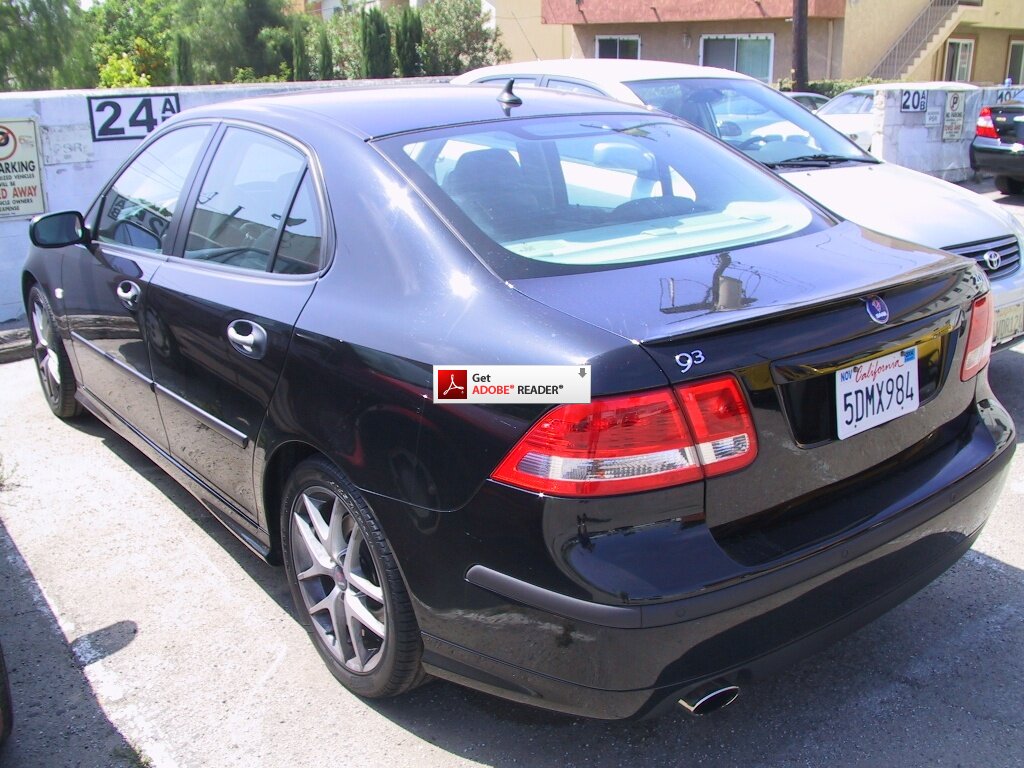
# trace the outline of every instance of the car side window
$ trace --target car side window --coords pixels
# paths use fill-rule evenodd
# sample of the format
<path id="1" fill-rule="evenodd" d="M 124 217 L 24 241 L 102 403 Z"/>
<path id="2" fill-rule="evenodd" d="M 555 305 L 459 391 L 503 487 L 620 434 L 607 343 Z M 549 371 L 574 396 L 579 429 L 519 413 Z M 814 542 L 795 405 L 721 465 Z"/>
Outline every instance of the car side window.
<path id="1" fill-rule="evenodd" d="M 210 126 L 189 126 L 168 133 L 151 144 L 126 167 L 105 195 L 97 229 L 97 238 L 102 242 L 117 243 L 155 252 L 160 252 L 186 180 L 210 131 Z"/>
<path id="2" fill-rule="evenodd" d="M 547 81 L 547 87 L 560 90 L 590 95 L 606 96 L 606 94 L 597 88 L 579 82 L 549 77 Z"/>
<path id="3" fill-rule="evenodd" d="M 190 223 L 184 254 L 185 258 L 223 264 L 265 272 L 270 268 L 278 232 L 291 202 L 296 185 L 306 166 L 306 160 L 303 154 L 285 142 L 251 130 L 231 127 L 225 133 L 203 182 Z"/>
<path id="4" fill-rule="evenodd" d="M 321 217 L 312 176 L 307 170 L 285 222 L 284 230 L 272 267 L 272 272 L 284 274 L 306 274 L 319 270 L 322 234 Z"/>

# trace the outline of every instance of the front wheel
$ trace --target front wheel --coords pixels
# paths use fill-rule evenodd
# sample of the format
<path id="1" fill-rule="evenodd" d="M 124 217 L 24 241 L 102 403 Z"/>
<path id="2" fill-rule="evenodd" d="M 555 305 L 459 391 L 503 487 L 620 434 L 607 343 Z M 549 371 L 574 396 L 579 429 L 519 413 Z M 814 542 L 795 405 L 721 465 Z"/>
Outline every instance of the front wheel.
<path id="1" fill-rule="evenodd" d="M 422 642 L 412 607 L 393 553 L 376 517 L 355 486 L 331 463 L 319 457 L 302 462 L 294 471 L 285 490 L 281 521 L 283 558 L 298 617 L 334 676 L 354 693 L 373 699 L 399 695 L 418 685 L 424 677 L 421 666 Z"/>
<path id="2" fill-rule="evenodd" d="M 76 384 L 72 367 L 62 340 L 57 331 L 57 323 L 47 296 L 39 285 L 34 285 L 29 291 L 27 304 L 30 315 L 30 328 L 37 371 L 48 404 L 52 412 L 60 418 L 70 418 L 80 413 L 80 406 L 75 398 Z"/>

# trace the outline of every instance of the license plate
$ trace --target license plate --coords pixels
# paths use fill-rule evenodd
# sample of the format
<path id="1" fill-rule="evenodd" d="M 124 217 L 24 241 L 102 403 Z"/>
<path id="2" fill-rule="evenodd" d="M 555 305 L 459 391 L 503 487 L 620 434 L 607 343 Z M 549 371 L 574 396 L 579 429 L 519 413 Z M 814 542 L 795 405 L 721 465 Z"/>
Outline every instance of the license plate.
<path id="1" fill-rule="evenodd" d="M 995 343 L 1001 343 L 1024 333 L 1024 303 L 1019 303 L 999 308 L 996 313 L 996 329 L 994 339 Z"/>
<path id="2" fill-rule="evenodd" d="M 919 404 L 918 369 L 917 347 L 912 347 L 842 369 L 836 372 L 837 431 L 839 439 L 847 438 L 916 410 Z"/>

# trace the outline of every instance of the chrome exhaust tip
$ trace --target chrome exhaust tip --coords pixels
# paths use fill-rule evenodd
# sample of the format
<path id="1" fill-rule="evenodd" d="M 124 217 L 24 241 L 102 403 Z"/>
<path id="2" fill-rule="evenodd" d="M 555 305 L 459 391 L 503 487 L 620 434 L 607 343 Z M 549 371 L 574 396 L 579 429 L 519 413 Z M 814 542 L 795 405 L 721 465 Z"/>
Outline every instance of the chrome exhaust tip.
<path id="1" fill-rule="evenodd" d="M 720 680 L 717 680 L 694 689 L 678 700 L 678 704 L 689 713 L 696 716 L 705 715 L 725 707 L 734 702 L 740 691 L 739 687 Z"/>

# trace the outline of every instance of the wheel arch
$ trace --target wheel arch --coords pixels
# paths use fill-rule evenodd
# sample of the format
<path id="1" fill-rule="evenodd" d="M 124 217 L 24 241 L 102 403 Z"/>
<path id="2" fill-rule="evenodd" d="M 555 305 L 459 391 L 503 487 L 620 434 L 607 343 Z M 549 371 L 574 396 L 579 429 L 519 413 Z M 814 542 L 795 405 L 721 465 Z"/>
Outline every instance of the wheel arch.
<path id="1" fill-rule="evenodd" d="M 322 456 L 326 459 L 330 460 L 323 452 L 305 442 L 293 440 L 281 444 L 274 449 L 265 466 L 262 483 L 262 498 L 269 540 L 270 550 L 266 560 L 276 565 L 281 565 L 280 507 L 283 501 L 283 492 L 289 478 L 296 467 L 304 461 L 314 456 Z"/>

